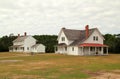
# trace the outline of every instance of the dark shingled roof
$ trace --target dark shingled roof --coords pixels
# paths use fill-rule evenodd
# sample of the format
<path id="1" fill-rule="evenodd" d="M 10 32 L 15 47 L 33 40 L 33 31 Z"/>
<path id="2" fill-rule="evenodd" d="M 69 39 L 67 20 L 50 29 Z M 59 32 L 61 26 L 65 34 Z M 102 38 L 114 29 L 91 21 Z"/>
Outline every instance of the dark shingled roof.
<path id="1" fill-rule="evenodd" d="M 9 48 L 19 47 L 23 45 L 12 45 L 14 46 L 10 46 Z"/>
<path id="2" fill-rule="evenodd" d="M 36 48 L 41 44 L 36 44 L 32 46 L 32 48 Z"/>
<path id="3" fill-rule="evenodd" d="M 61 43 L 56 46 L 67 46 L 65 43 Z"/>
<path id="4" fill-rule="evenodd" d="M 84 30 L 78 30 L 66 29 L 64 28 L 62 29 L 66 36 L 68 40 L 75 41 L 71 44 L 69 45 L 77 45 L 82 43 L 86 38 L 86 31 Z M 94 29 L 89 29 L 89 36 L 93 33 L 96 28 L 92 28 Z"/>

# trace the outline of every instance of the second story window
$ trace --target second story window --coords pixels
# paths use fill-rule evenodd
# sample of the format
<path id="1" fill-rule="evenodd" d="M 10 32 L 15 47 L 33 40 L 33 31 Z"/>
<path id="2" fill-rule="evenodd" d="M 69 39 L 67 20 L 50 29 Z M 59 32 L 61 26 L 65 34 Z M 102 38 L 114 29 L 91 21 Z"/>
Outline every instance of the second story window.
<path id="1" fill-rule="evenodd" d="M 93 40 L 95 41 L 95 36 L 93 36 Z"/>
<path id="2" fill-rule="evenodd" d="M 98 36 L 96 36 L 96 41 L 98 41 Z"/>
<path id="3" fill-rule="evenodd" d="M 93 36 L 93 40 L 96 41 L 98 41 L 98 36 Z"/>
<path id="4" fill-rule="evenodd" d="M 61 40 L 64 41 L 65 41 L 65 37 L 62 37 Z"/>

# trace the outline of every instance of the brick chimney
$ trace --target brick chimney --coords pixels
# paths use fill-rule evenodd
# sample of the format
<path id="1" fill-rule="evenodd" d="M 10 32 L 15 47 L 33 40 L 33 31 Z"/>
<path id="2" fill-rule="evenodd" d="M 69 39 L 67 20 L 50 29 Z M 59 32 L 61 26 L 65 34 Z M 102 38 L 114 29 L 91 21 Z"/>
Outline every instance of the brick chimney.
<path id="1" fill-rule="evenodd" d="M 88 38 L 89 34 L 89 25 L 87 25 L 85 26 L 86 34 L 86 40 Z"/>
<path id="2" fill-rule="evenodd" d="M 27 36 L 27 34 L 28 33 L 24 32 L 24 36 Z"/>

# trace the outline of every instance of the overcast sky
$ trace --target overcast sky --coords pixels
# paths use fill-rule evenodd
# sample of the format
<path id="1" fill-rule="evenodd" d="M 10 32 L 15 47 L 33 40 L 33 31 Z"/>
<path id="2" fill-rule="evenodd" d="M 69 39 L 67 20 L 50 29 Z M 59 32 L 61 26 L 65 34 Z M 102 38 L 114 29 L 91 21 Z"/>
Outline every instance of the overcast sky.
<path id="1" fill-rule="evenodd" d="M 53 34 L 57 35 L 61 28 L 63 27 L 71 29 L 80 29 L 80 30 L 84 29 L 84 26 L 88 24 L 90 29 L 91 28 L 97 27 L 100 31 L 100 32 L 104 34 L 109 33 L 116 34 L 120 33 L 120 0 L 0 0 L 0 37 L 5 35 L 9 35 L 10 33 L 14 33 L 16 36 L 18 33 L 22 34 L 25 32 L 26 32 L 30 35 L 35 35 L 39 34 L 40 35 L 44 34 L 48 34 L 52 35 Z"/>

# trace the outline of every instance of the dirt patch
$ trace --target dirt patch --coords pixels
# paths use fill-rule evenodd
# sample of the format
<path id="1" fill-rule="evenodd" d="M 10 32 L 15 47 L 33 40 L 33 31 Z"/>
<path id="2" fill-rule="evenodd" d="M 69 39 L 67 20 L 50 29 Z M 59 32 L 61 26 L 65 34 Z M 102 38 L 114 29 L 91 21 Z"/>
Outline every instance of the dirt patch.
<path id="1" fill-rule="evenodd" d="M 15 79 L 23 79 L 21 78 L 28 79 L 40 79 L 38 78 L 43 79 L 45 78 L 41 78 L 37 76 L 33 75 L 14 75 L 10 78 Z"/>
<path id="2" fill-rule="evenodd" d="M 87 79 L 120 79 L 120 70 L 116 70 L 116 71 L 111 72 L 107 72 L 99 73 L 98 71 L 98 74 L 93 76 L 93 77 Z"/>
<path id="3" fill-rule="evenodd" d="M 16 62 L 20 62 L 24 60 L 0 60 L 0 63 L 9 63 Z"/>
<path id="4" fill-rule="evenodd" d="M 120 74 L 110 73 L 101 73 L 103 74 L 95 77 L 87 78 L 90 79 L 120 79 Z"/>
<path id="5" fill-rule="evenodd" d="M 39 65 L 52 65 L 53 63 L 52 62 L 48 62 L 48 60 L 46 63 L 46 61 L 43 61 L 39 62 L 33 62 L 28 64 L 32 66 Z"/>

